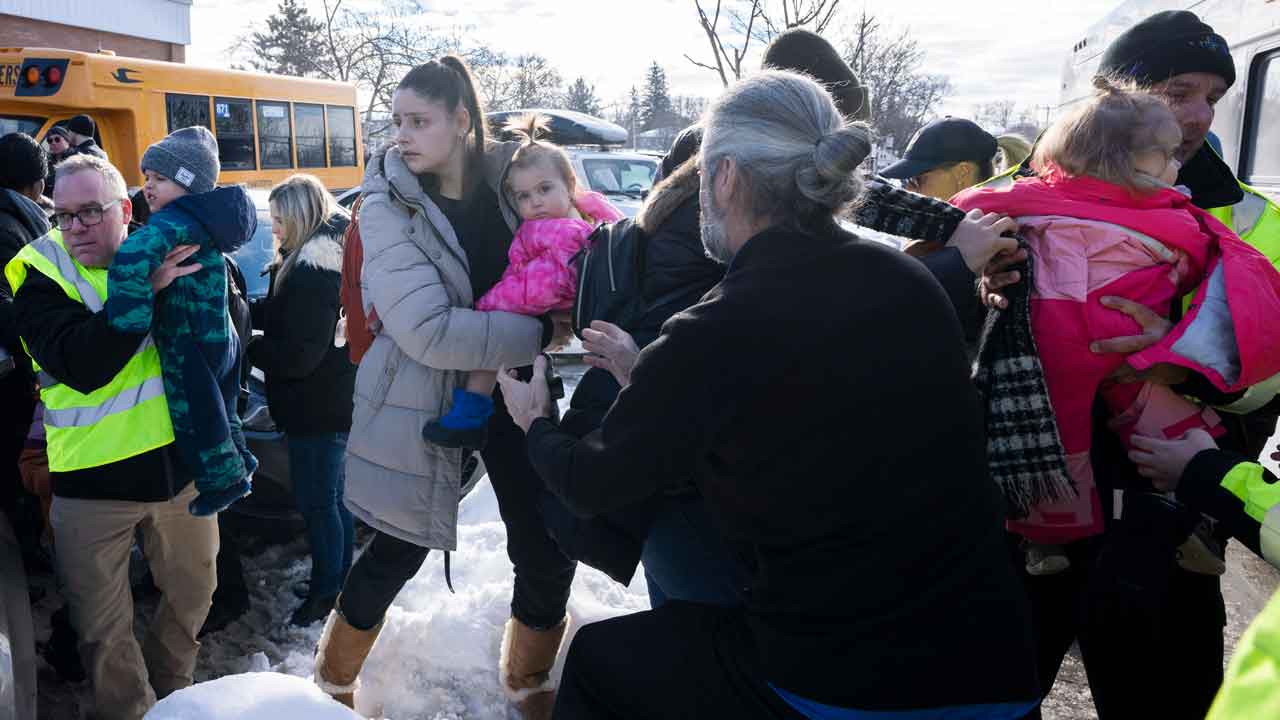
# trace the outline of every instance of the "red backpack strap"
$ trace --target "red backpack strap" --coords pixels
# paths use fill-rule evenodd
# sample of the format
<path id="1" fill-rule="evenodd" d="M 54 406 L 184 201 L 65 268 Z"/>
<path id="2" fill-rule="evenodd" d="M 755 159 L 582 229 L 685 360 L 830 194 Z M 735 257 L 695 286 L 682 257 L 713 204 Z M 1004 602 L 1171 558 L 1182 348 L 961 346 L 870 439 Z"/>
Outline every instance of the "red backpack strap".
<path id="1" fill-rule="evenodd" d="M 373 342 L 374 333 L 369 330 L 371 318 L 365 315 L 360 281 L 363 258 L 363 248 L 359 229 L 358 214 L 364 198 L 362 194 L 354 203 L 351 210 L 351 220 L 344 234 L 344 247 L 340 286 L 340 300 L 346 319 L 346 337 L 350 357 L 353 363 L 358 364 Z M 372 318 L 376 323 L 376 312 Z"/>

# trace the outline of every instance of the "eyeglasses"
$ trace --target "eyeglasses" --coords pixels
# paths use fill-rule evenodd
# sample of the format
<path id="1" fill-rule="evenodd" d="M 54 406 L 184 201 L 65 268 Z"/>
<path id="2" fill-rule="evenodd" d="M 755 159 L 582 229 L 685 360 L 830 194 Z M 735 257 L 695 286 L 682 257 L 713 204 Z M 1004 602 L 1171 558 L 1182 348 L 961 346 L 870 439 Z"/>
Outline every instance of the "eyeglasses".
<path id="1" fill-rule="evenodd" d="M 101 223 L 105 211 L 118 204 L 122 201 L 116 200 L 100 207 L 87 207 L 75 212 L 57 212 L 52 216 L 59 230 L 71 230 L 73 226 L 73 221 L 77 219 L 84 228 L 95 226 Z"/>
<path id="2" fill-rule="evenodd" d="M 59 135 L 50 135 L 47 140 L 49 143 L 60 142 L 66 142 L 66 138 Z"/>

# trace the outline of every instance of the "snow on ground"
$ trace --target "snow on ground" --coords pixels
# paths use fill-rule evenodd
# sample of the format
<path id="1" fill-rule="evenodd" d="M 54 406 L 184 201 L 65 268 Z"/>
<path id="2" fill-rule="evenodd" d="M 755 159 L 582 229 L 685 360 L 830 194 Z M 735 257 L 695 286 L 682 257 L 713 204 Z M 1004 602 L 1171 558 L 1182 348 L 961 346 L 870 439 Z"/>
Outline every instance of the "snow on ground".
<path id="1" fill-rule="evenodd" d="M 362 688 L 357 697 L 357 710 L 371 717 L 383 716 L 396 720 L 445 720 L 504 717 L 508 707 L 497 678 L 498 653 L 504 625 L 509 617 L 513 571 L 506 553 L 506 535 L 492 488 L 486 478 L 464 499 L 460 509 L 458 549 L 451 558 L 454 594 L 449 593 L 443 575 L 443 555 L 432 551 L 420 572 L 399 594 L 361 676 Z M 307 577 L 309 565 L 304 542 L 269 549 L 261 556 L 246 559 L 246 571 L 253 584 L 253 609 L 244 619 L 205 639 L 198 664 L 197 681 L 262 668 L 301 677 L 310 677 L 314 666 L 313 650 L 321 632 L 321 623 L 305 630 L 289 627 L 286 620 L 298 602 L 289 588 Z M 569 603 L 571 623 L 563 648 L 581 624 L 649 608 L 642 572 L 628 588 L 620 586 L 598 571 L 579 565 Z M 265 653 L 257 668 L 252 667 L 254 653 Z M 565 378 L 570 390 L 581 370 Z M 555 670 L 557 677 L 563 662 L 563 652 Z"/>
<path id="2" fill-rule="evenodd" d="M 149 720 L 220 720 L 234 718 L 238 720 L 280 720 L 284 718 L 305 718 L 309 720 L 358 720 L 359 716 L 329 697 L 314 684 L 302 678 L 272 672 L 257 672 L 231 676 L 203 683 L 174 694 L 158 703 L 145 717 Z"/>

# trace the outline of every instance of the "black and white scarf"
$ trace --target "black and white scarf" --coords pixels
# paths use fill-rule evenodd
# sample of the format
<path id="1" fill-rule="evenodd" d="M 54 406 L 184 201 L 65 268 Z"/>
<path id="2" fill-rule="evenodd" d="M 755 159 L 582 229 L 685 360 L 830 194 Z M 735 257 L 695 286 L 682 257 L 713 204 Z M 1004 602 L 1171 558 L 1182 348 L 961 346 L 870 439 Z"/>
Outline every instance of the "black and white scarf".
<path id="1" fill-rule="evenodd" d="M 1079 494 L 1067 470 L 1064 451 L 1031 327 L 1030 298 L 1034 280 L 1031 260 L 1016 268 L 1022 274 L 1022 281 L 1003 290 L 1009 306 L 1006 310 L 992 309 L 988 312 L 981 335 L 973 379 L 983 397 L 987 438 L 988 463 L 991 476 L 1004 494 L 1008 516 L 1012 519 L 1025 518 L 1036 505 Z"/>

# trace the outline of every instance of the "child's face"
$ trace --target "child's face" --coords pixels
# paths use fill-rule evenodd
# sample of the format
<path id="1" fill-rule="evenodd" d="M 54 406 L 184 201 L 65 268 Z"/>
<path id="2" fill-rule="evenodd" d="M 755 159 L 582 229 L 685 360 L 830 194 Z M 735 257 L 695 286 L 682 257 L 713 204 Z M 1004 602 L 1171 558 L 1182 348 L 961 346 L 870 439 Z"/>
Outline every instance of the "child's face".
<path id="1" fill-rule="evenodd" d="M 1172 152 L 1168 153 L 1158 150 L 1149 150 L 1135 155 L 1134 162 L 1135 169 L 1143 173 L 1159 179 L 1163 183 L 1171 186 L 1175 184 L 1181 165 Z"/>
<path id="2" fill-rule="evenodd" d="M 568 185 L 559 172 L 548 162 L 537 162 L 531 166 L 511 169 L 508 178 L 512 196 L 517 205 L 517 210 L 523 220 L 570 217 L 574 206 Z"/>
<path id="3" fill-rule="evenodd" d="M 146 170 L 144 174 L 144 184 L 143 188 L 144 196 L 147 201 L 149 209 L 154 212 L 160 210 L 175 199 L 189 194 L 187 190 L 170 179 L 152 170 Z"/>

